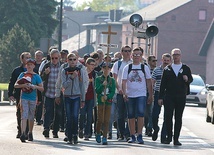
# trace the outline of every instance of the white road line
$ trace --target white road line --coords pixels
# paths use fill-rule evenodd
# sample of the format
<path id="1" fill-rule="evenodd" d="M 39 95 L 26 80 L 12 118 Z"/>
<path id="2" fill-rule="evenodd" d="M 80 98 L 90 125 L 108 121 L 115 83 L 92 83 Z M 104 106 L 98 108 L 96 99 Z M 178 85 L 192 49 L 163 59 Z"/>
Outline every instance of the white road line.
<path id="1" fill-rule="evenodd" d="M 214 152 L 214 149 L 209 149 L 213 152 Z"/>
<path id="2" fill-rule="evenodd" d="M 197 136 L 192 132 L 186 132 L 192 137 L 199 137 Z"/>
<path id="3" fill-rule="evenodd" d="M 185 127 L 181 127 L 185 130 L 183 131 L 189 131 L 186 133 L 192 137 L 197 138 L 197 139 L 194 140 L 196 141 L 200 144 L 206 147 L 211 147 L 211 145 L 207 143 L 203 140 L 199 138 L 198 138 L 199 137 L 192 132 L 188 132 L 191 131 L 187 128 Z M 214 148 L 213 150 L 210 150 L 214 152 Z"/>
<path id="4" fill-rule="evenodd" d="M 187 132 L 188 131 L 190 130 L 188 129 L 187 128 L 183 126 L 182 129 L 183 130 Z"/>

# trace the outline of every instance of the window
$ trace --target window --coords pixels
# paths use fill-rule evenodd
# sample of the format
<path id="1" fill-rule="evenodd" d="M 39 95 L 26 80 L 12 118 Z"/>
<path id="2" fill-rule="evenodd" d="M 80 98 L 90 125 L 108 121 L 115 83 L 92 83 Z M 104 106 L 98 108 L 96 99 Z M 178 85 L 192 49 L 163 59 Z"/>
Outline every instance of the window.
<path id="1" fill-rule="evenodd" d="M 172 21 L 176 21 L 176 16 L 174 15 L 172 15 L 171 18 Z"/>
<path id="2" fill-rule="evenodd" d="M 199 10 L 199 20 L 201 21 L 205 21 L 206 19 L 207 11 L 205 10 Z"/>
<path id="3" fill-rule="evenodd" d="M 209 3 L 214 3 L 214 0 L 208 0 Z"/>

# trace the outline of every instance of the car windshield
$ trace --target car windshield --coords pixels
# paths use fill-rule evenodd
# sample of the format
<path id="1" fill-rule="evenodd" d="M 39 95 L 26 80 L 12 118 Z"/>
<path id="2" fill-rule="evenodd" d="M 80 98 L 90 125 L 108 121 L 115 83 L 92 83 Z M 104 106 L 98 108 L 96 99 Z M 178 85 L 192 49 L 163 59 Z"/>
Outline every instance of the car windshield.
<path id="1" fill-rule="evenodd" d="M 193 83 L 192 81 L 191 85 L 201 86 L 205 86 L 203 79 L 199 77 L 193 76 Z"/>

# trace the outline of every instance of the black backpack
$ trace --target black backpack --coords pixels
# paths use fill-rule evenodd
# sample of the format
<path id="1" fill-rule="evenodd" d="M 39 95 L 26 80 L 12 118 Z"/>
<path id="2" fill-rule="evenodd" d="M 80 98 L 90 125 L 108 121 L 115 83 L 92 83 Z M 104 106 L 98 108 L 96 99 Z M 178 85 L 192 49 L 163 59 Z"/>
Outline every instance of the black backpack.
<path id="1" fill-rule="evenodd" d="M 141 69 L 132 69 L 132 64 L 129 64 L 128 69 L 128 74 L 133 70 L 140 70 L 145 74 L 143 75 L 147 75 L 145 73 L 144 64 L 141 64 Z"/>

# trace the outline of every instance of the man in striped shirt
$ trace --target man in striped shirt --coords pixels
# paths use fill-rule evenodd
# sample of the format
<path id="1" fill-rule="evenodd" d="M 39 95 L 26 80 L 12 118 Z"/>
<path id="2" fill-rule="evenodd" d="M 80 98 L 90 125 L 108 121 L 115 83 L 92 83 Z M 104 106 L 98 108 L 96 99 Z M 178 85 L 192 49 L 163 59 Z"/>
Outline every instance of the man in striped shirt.
<path id="1" fill-rule="evenodd" d="M 161 78 L 163 73 L 163 69 L 168 65 L 171 63 L 171 55 L 168 53 L 166 53 L 162 55 L 162 64 L 154 69 L 153 74 L 152 72 L 152 77 L 154 89 L 154 105 L 152 115 L 153 129 L 154 131 L 152 135 L 152 140 L 155 141 L 157 140 L 159 129 L 158 123 L 159 115 L 161 110 L 161 106 L 158 104 L 159 88 L 160 90 Z M 163 143 L 166 137 L 166 131 L 164 123 L 163 124 L 161 134 L 161 143 Z"/>

